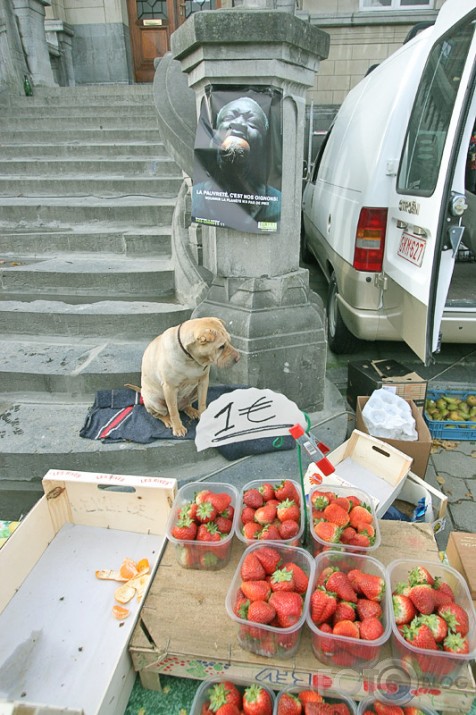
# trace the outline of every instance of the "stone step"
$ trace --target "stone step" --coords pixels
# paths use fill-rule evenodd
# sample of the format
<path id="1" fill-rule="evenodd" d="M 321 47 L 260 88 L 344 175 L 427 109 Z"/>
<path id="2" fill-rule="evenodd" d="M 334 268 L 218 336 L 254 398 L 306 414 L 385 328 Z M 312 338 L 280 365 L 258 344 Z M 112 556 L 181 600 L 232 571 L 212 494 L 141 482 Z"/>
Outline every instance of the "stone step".
<path id="1" fill-rule="evenodd" d="M 60 128 L 56 129 L 46 126 L 42 129 L 16 129 L 2 130 L 1 134 L 2 142 L 20 144 L 50 142 L 66 143 L 70 142 L 96 144 L 116 142 L 139 141 L 145 142 L 150 141 L 156 143 L 160 141 L 160 135 L 157 126 L 146 129 L 141 128 L 133 131 L 123 128 L 105 128 L 101 129 L 91 128 L 78 128 Z"/>
<path id="2" fill-rule="evenodd" d="M 119 340 L 144 340 L 161 333 L 169 327 L 189 319 L 193 308 L 170 301 L 155 302 L 135 301 L 100 301 L 93 303 L 70 304 L 55 300 L 36 300 L 29 302 L 25 300 L 0 300 L 0 333 L 20 336 L 33 334 L 73 338 L 101 338 Z"/>
<path id="3" fill-rule="evenodd" d="M 146 196 L 176 197 L 183 181 L 181 176 L 169 176 L 165 177 L 151 176 L 132 176 L 114 177 L 105 175 L 101 176 L 63 176 L 59 178 L 36 174 L 38 167 L 34 163 L 31 173 L 27 176 L 10 175 L 0 174 L 0 196 L 27 197 L 80 196 L 101 198 L 129 196 L 133 195 Z"/>
<path id="4" fill-rule="evenodd" d="M 140 120 L 144 118 L 157 119 L 157 111 L 153 103 L 137 104 L 123 103 L 121 107 L 117 103 L 112 105 L 105 99 L 103 104 L 89 104 L 79 103 L 75 106 L 64 104 L 53 105 L 49 103 L 37 103 L 33 106 L 26 104 L 21 107 L 22 111 L 20 115 L 18 106 L 11 106 L 2 109 L 1 116 L 3 120 L 15 118 L 20 121 L 41 118 L 49 124 L 53 124 L 60 118 L 71 118 L 73 114 L 79 117 L 104 117 L 109 121 L 111 117 L 116 117 L 119 112 L 122 117 L 128 117 L 130 121 L 131 131 L 133 131 L 134 124 L 132 120 Z"/>
<path id="5" fill-rule="evenodd" d="M 103 85 L 95 84 L 93 85 L 79 85 L 72 87 L 35 87 L 33 96 L 29 97 L 21 95 L 8 97 L 8 103 L 12 106 L 32 106 L 44 104 L 77 105 L 84 106 L 84 104 L 92 105 L 99 103 L 140 104 L 150 105 L 154 103 L 152 84 L 142 85 Z"/>
<path id="6" fill-rule="evenodd" d="M 21 116 L 17 117 L 0 116 L 0 129 L 2 133 L 20 130 L 25 133 L 30 131 L 34 132 L 41 131 L 45 133 L 54 134 L 58 131 L 72 131 L 80 130 L 101 131 L 105 129 L 112 130 L 127 130 L 130 135 L 134 136 L 135 132 L 152 131 L 158 131 L 158 119 L 153 114 L 141 116 L 123 116 L 122 111 L 107 117 L 95 115 L 85 116 L 80 112 L 71 112 L 68 116 L 55 115 L 47 120 L 44 116 L 36 117 Z"/>
<path id="7" fill-rule="evenodd" d="M 9 300 L 21 300 L 38 298 L 59 300 L 75 304 L 95 302 L 112 299 L 138 301 L 150 301 L 173 298 L 175 293 L 174 270 L 173 261 L 165 259 L 138 258 L 111 256 L 96 254 L 92 257 L 75 257 L 71 255 L 67 256 L 34 259 L 19 265 L 7 262 L 0 266 L 0 297 Z"/>
<path id="8" fill-rule="evenodd" d="M 164 145 L 161 141 L 135 141 L 135 137 L 118 142 L 96 142 L 90 145 L 81 144 L 75 140 L 61 143 L 52 142 L 36 143 L 27 142 L 23 144 L 2 142 L 1 147 L 1 159 L 32 159 L 47 158 L 56 160 L 67 159 L 72 159 L 76 160 L 106 158 L 123 159 L 131 157 L 147 160 L 152 156 L 153 160 L 166 159 L 170 160 Z"/>
<path id="9" fill-rule="evenodd" d="M 102 199 L 91 197 L 45 198 L 40 199 L 0 198 L 0 229 L 16 228 L 30 229 L 36 226 L 71 227 L 80 224 L 88 224 L 95 228 L 102 224 L 109 226 L 157 226 L 171 225 L 175 202 L 174 198 L 140 197 L 130 197 Z"/>
<path id="10" fill-rule="evenodd" d="M 27 256 L 48 255 L 68 252 L 93 254 L 99 251 L 128 256 L 152 255 L 156 258 L 171 258 L 171 230 L 170 226 L 147 228 L 140 231 L 132 227 L 122 231 L 106 226 L 102 232 L 82 230 L 82 226 L 78 226 L 77 230 L 61 231 L 56 230 L 24 232 L 19 231 L 11 232 L 0 230 L 0 255 L 5 259 L 15 260 Z"/>
<path id="11" fill-rule="evenodd" d="M 165 155 L 157 157 L 151 154 L 151 156 L 141 158 L 129 157 L 88 158 L 42 159 L 37 158 L 31 159 L 18 157 L 9 159 L 4 157 L 0 157 L 0 175 L 18 176 L 26 173 L 29 177 L 33 174 L 44 176 L 52 175 L 57 176 L 72 176 L 79 177 L 90 176 L 94 174 L 112 176 L 131 176 L 139 174 L 145 177 L 152 176 L 181 176 L 180 171 L 174 161 Z"/>

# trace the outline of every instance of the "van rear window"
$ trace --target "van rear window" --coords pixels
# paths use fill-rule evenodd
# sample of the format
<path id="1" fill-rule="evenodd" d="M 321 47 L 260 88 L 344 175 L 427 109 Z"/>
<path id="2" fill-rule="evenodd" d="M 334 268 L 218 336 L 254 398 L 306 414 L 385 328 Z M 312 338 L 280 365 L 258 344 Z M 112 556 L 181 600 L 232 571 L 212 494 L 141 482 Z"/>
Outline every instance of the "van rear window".
<path id="1" fill-rule="evenodd" d="M 398 193 L 430 196 L 436 188 L 445 143 L 462 75 L 475 27 L 474 14 L 471 22 L 467 19 L 439 40 L 432 49 L 427 61 L 413 107 L 399 169 L 397 187 Z"/>

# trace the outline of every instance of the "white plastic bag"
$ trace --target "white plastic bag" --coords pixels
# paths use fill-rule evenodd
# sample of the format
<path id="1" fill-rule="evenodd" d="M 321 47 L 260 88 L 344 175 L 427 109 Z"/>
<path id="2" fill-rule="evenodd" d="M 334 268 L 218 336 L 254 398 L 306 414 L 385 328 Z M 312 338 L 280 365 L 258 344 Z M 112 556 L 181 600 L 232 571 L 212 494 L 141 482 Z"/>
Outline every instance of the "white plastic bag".
<path id="1" fill-rule="evenodd" d="M 372 393 L 362 411 L 362 416 L 370 435 L 381 438 L 409 441 L 414 441 L 418 439 L 415 420 L 412 415 L 410 405 L 402 398 L 387 388 L 380 388 Z"/>

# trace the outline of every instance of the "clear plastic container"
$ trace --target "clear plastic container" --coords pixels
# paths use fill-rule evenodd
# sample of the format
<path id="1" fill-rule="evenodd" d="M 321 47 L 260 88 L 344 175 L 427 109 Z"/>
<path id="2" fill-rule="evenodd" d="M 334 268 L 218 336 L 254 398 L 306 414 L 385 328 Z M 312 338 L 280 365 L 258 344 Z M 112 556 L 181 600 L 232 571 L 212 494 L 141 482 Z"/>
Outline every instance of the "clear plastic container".
<path id="1" fill-rule="evenodd" d="M 389 615 L 389 604 L 388 583 L 384 566 L 374 558 L 368 555 L 354 554 L 337 551 L 326 551 L 315 557 L 314 583 L 310 594 L 314 592 L 318 578 L 324 569 L 329 566 L 336 566 L 346 573 L 353 569 L 359 569 L 364 572 L 382 577 L 385 581 L 385 592 L 381 601 L 382 613 L 381 621 L 384 628 L 383 634 L 375 640 L 366 640 L 333 634 L 324 632 L 312 621 L 309 608 L 306 614 L 306 622 L 311 632 L 311 640 L 313 653 L 318 660 L 326 665 L 353 668 L 369 667 L 375 664 L 380 659 L 382 648 L 391 635 L 391 627 Z"/>
<path id="2" fill-rule="evenodd" d="M 371 553 L 379 547 L 381 542 L 381 535 L 378 521 L 371 496 L 363 490 L 349 486 L 344 486 L 330 485 L 327 487 L 323 484 L 312 487 L 309 493 L 308 509 L 309 517 L 309 526 L 312 539 L 312 549 L 315 556 L 324 551 L 329 550 L 337 551 L 341 550 L 351 553 L 362 554 Z M 372 525 L 375 531 L 374 540 L 373 544 L 367 547 L 353 545 L 341 543 L 334 543 L 325 541 L 316 534 L 313 527 L 313 512 L 315 511 L 312 504 L 312 498 L 315 492 L 322 492 L 327 491 L 343 497 L 354 495 L 364 504 L 368 506 L 372 515 Z"/>
<path id="3" fill-rule="evenodd" d="M 345 695 L 329 689 L 323 690 L 319 690 L 309 687 L 291 687 L 283 689 L 277 694 L 274 707 L 273 715 L 280 715 L 280 700 L 285 693 L 289 693 L 298 696 L 301 691 L 305 691 L 312 690 L 322 696 L 325 703 L 340 705 L 345 704 L 348 709 L 348 715 L 356 715 L 357 711 L 357 706 L 355 702 Z"/>
<path id="4" fill-rule="evenodd" d="M 296 653 L 299 645 L 302 629 L 304 625 L 311 591 L 311 587 L 314 582 L 314 561 L 308 552 L 301 548 L 287 545 L 277 542 L 257 542 L 247 547 L 244 552 L 237 567 L 228 591 L 225 604 L 228 615 L 238 625 L 238 642 L 243 649 L 265 657 L 290 658 Z M 309 586 L 303 598 L 303 604 L 302 615 L 293 626 L 285 628 L 270 625 L 258 624 L 239 617 L 235 614 L 234 607 L 240 592 L 242 564 L 247 554 L 265 546 L 270 546 L 280 553 L 282 561 L 291 561 L 298 565 L 309 577 Z"/>
<path id="5" fill-rule="evenodd" d="M 166 529 L 167 538 L 174 545 L 176 557 L 178 564 L 185 568 L 203 570 L 218 570 L 226 566 L 230 559 L 232 542 L 239 513 L 238 505 L 238 491 L 234 486 L 223 483 L 199 482 L 192 482 L 185 485 L 178 491 L 169 516 Z M 234 513 L 231 531 L 218 542 L 211 542 L 192 540 L 183 540 L 175 538 L 171 532 L 181 508 L 192 501 L 197 493 L 206 490 L 216 493 L 225 493 L 231 497 L 231 505 L 234 509 Z"/>
<path id="6" fill-rule="evenodd" d="M 395 703 L 395 701 L 387 700 L 384 698 L 378 698 L 373 696 L 365 698 L 358 703 L 357 715 L 362 715 L 369 711 L 376 714 L 374 707 L 374 702 L 380 702 L 386 705 L 396 705 L 402 709 L 404 715 L 406 715 L 411 711 L 407 708 L 416 708 L 421 715 L 439 715 L 436 711 L 426 707 L 422 707 L 417 699 L 413 699 L 403 704 L 399 703 Z"/>
<path id="7" fill-rule="evenodd" d="M 448 583 L 454 592 L 455 602 L 466 610 L 469 620 L 469 630 L 468 634 L 469 654 L 453 654 L 443 651 L 428 650 L 417 647 L 406 641 L 399 631 L 395 622 L 392 609 L 390 613 L 390 618 L 392 630 L 392 648 L 394 656 L 399 658 L 405 668 L 412 678 L 421 682 L 431 682 L 452 679 L 456 678 L 461 670 L 472 660 L 476 657 L 476 615 L 468 587 L 462 576 L 454 569 L 439 562 L 431 562 L 412 559 L 396 559 L 387 565 L 387 571 L 389 586 L 392 592 L 398 583 L 408 581 L 409 572 L 417 566 L 424 566 L 434 578 L 438 578 Z"/>
<path id="8" fill-rule="evenodd" d="M 236 536 L 244 543 L 249 545 L 250 544 L 255 543 L 256 540 L 246 539 L 242 532 L 241 512 L 244 506 L 243 499 L 243 495 L 250 489 L 256 489 L 267 483 L 271 483 L 273 486 L 279 483 L 279 481 L 267 479 L 268 480 L 254 480 L 245 485 L 241 492 L 239 502 L 239 508 L 240 514 L 236 523 Z M 305 507 L 301 502 L 300 507 L 300 527 L 299 531 L 295 537 L 288 539 L 283 539 L 279 540 L 279 543 L 295 546 L 300 546 L 302 542 L 302 537 L 304 532 L 305 520 Z M 296 482 L 292 480 L 286 480 L 291 481 L 300 496 L 302 502 L 302 498 L 300 485 Z"/>
<path id="9" fill-rule="evenodd" d="M 211 688 L 216 684 L 227 682 L 235 684 L 242 695 L 247 687 L 253 683 L 251 682 L 247 682 L 240 679 L 232 678 L 228 678 L 225 676 L 204 680 L 197 689 L 190 711 L 190 715 L 201 715 L 203 706 L 209 699 L 208 694 Z M 266 691 L 270 696 L 274 709 L 275 701 L 275 693 L 265 685 L 261 683 L 257 684 Z"/>

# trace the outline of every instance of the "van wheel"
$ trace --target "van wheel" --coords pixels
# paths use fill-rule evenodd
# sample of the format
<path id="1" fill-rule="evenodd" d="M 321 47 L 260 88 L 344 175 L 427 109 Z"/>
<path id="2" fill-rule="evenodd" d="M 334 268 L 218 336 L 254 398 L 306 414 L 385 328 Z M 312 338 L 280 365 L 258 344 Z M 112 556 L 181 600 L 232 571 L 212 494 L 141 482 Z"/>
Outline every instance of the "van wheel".
<path id="1" fill-rule="evenodd" d="M 357 338 L 349 331 L 344 323 L 339 311 L 337 299 L 338 291 L 336 276 L 332 273 L 329 284 L 326 306 L 327 320 L 327 335 L 328 345 L 331 351 L 336 354 L 354 353 L 358 348 L 359 342 Z"/>

